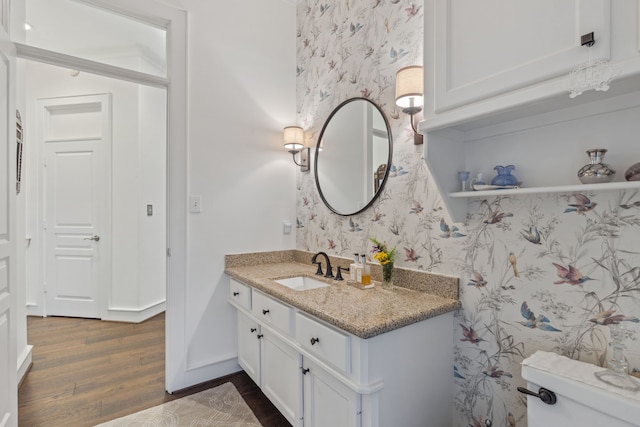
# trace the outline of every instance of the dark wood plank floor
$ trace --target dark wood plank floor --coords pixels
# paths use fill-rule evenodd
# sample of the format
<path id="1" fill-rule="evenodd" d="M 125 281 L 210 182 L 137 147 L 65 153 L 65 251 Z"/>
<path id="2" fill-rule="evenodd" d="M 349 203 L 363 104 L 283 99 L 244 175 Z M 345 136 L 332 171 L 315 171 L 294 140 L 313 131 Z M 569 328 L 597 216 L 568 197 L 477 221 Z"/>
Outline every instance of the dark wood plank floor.
<path id="1" fill-rule="evenodd" d="M 78 427 L 91 426 L 126 415 L 230 381 L 234 384 L 264 427 L 291 427 L 288 423 L 244 372 L 217 379 L 170 395 L 164 391 L 165 329 L 165 318 L 163 313 L 141 324 L 133 324 L 84 319 L 56 317 L 28 317 L 28 343 L 34 345 L 33 366 L 19 389 L 19 427 L 53 426 Z"/>

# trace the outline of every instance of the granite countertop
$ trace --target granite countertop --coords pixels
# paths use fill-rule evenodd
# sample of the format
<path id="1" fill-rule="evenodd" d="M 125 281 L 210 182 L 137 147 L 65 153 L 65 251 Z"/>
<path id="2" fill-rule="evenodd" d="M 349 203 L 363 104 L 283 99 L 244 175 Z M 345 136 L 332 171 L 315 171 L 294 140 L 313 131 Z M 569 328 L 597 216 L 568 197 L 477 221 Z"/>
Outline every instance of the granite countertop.
<path id="1" fill-rule="evenodd" d="M 360 289 L 343 281 L 337 281 L 314 275 L 316 267 L 309 263 L 297 262 L 306 258 L 306 253 L 299 251 L 283 251 L 284 257 L 265 255 L 253 266 L 244 257 L 242 263 L 232 258 L 240 255 L 228 255 L 225 272 L 231 277 L 262 291 L 323 320 L 360 338 L 367 339 L 386 332 L 455 310 L 461 306 L 457 296 L 457 278 L 415 272 L 414 281 L 424 275 L 421 290 L 412 289 L 402 286 L 395 286 L 389 290 L 381 288 L 378 282 L 373 289 Z M 274 280 L 296 276 L 307 276 L 329 282 L 331 286 L 301 291 L 296 291 L 275 282 Z M 442 277 L 441 281 L 435 280 L 437 286 L 429 287 L 429 276 Z M 394 276 L 394 284 L 399 284 Z M 455 284 L 455 293 L 451 288 Z M 339 259 L 337 265 L 341 264 Z"/>

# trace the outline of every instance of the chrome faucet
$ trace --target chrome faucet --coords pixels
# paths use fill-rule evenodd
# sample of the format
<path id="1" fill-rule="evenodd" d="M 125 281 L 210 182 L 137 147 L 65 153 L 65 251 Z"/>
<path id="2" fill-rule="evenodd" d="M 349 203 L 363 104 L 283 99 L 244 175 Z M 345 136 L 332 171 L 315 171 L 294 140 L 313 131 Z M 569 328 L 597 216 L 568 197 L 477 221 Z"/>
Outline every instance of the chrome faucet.
<path id="1" fill-rule="evenodd" d="M 328 255 L 324 252 L 317 252 L 312 258 L 311 262 L 318 265 L 318 269 L 317 270 L 316 275 L 323 275 L 322 267 L 321 265 L 321 261 L 316 261 L 317 257 L 320 255 L 324 256 L 326 264 L 327 271 L 324 275 L 324 277 L 330 278 L 334 277 L 332 269 Z"/>

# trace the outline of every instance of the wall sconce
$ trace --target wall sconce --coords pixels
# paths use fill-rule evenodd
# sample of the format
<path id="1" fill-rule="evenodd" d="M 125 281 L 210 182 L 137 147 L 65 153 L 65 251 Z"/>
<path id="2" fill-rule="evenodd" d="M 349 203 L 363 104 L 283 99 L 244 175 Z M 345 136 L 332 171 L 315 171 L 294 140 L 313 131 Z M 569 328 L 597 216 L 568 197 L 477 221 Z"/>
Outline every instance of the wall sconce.
<path id="1" fill-rule="evenodd" d="M 418 133 L 414 123 L 413 116 L 423 110 L 423 82 L 424 78 L 422 66 L 408 66 L 397 71 L 396 78 L 396 105 L 400 107 L 404 113 L 411 115 L 411 126 L 414 132 L 414 144 L 419 145 L 423 143 L 423 136 Z"/>
<path id="2" fill-rule="evenodd" d="M 304 132 L 302 128 L 297 126 L 289 126 L 284 128 L 283 132 L 284 146 L 287 151 L 292 154 L 294 163 L 300 167 L 301 172 L 308 172 L 310 169 L 309 165 L 310 151 L 310 147 L 304 147 Z M 296 162 L 296 154 L 300 154 L 299 157 L 300 163 Z"/>

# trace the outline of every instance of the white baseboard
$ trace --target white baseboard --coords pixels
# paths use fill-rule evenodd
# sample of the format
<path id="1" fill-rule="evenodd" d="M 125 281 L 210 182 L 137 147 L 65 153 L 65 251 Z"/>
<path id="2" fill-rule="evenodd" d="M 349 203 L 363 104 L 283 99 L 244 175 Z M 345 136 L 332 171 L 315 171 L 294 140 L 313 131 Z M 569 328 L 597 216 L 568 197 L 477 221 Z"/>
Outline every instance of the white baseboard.
<path id="1" fill-rule="evenodd" d="M 19 356 L 18 354 L 17 367 L 17 375 L 18 383 L 21 383 L 24 377 L 28 371 L 31 366 L 32 362 L 32 352 L 33 346 L 28 344 Z"/>
<path id="2" fill-rule="evenodd" d="M 113 307 L 107 309 L 107 314 L 101 319 L 107 321 L 116 321 L 134 323 L 139 323 L 144 321 L 165 311 L 166 309 L 166 300 L 163 300 L 144 307 L 132 309 L 133 308 L 121 308 Z"/>

